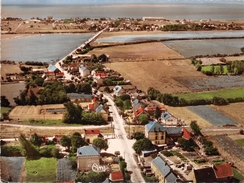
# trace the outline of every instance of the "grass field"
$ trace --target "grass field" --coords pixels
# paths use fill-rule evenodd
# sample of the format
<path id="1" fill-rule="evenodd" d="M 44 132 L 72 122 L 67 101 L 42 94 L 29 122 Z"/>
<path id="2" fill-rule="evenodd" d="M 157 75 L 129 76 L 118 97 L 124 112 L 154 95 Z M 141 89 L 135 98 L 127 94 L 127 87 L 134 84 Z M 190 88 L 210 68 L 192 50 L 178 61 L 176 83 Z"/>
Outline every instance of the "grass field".
<path id="1" fill-rule="evenodd" d="M 207 92 L 190 93 L 182 94 L 175 94 L 175 96 L 179 96 L 177 97 L 182 98 L 188 101 L 193 100 L 203 99 L 206 100 L 211 100 L 214 96 L 219 97 L 226 98 L 224 99 L 231 98 L 244 98 L 244 88 L 238 88 L 236 89 L 230 89 L 222 90 Z"/>
<path id="2" fill-rule="evenodd" d="M 240 140 L 235 140 L 238 144 L 244 147 L 244 139 L 238 139 Z"/>
<path id="3" fill-rule="evenodd" d="M 56 172 L 57 160 L 54 158 L 42 158 L 38 160 L 27 160 L 25 165 L 27 170 L 27 174 L 26 179 L 27 182 L 55 182 L 56 180 Z"/>
<path id="4" fill-rule="evenodd" d="M 212 66 L 202 66 L 201 72 L 202 71 L 206 71 L 204 72 L 208 71 L 211 71 L 212 70 Z M 225 64 L 223 67 L 223 73 L 221 74 L 229 74 L 228 69 L 227 71 L 227 67 Z M 220 66 L 219 65 L 215 65 L 214 68 L 214 72 L 215 74 L 217 70 L 220 70 Z"/>

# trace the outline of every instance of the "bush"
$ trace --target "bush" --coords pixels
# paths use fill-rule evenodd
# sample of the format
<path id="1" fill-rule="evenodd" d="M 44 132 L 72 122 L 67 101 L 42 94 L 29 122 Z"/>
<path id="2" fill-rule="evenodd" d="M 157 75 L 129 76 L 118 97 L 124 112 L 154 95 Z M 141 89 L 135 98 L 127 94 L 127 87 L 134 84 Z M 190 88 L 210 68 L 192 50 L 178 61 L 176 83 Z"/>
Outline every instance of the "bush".
<path id="1" fill-rule="evenodd" d="M 13 157 L 20 157 L 25 156 L 25 151 L 22 146 L 2 146 L 1 149 L 1 154 L 2 156 Z"/>
<path id="2" fill-rule="evenodd" d="M 173 153 L 172 153 L 168 151 L 162 151 L 161 153 L 165 156 L 167 157 L 174 156 Z"/>

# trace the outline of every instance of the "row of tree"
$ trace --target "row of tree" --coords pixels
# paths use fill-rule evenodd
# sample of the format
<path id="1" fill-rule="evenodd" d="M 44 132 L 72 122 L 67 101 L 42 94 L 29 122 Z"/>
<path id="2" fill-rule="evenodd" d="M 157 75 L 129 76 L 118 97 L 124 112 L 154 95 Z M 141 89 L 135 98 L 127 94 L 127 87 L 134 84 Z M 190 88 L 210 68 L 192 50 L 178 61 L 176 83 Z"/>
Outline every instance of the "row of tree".
<path id="1" fill-rule="evenodd" d="M 226 105 L 230 103 L 236 102 L 240 102 L 244 101 L 244 98 L 239 97 L 237 98 L 228 98 L 226 99 L 221 97 L 217 97 L 215 96 L 211 99 L 202 99 L 186 100 L 177 96 L 175 96 L 171 94 L 163 94 L 156 90 L 151 87 L 150 87 L 147 92 L 148 96 L 149 99 L 153 100 L 157 100 L 167 105 L 174 106 L 184 106 L 203 105 L 207 105 L 211 104 L 218 105 Z"/>
<path id="2" fill-rule="evenodd" d="M 22 91 L 18 97 L 14 98 L 15 103 L 18 105 L 34 105 L 53 104 L 58 104 L 63 103 L 68 101 L 67 95 L 64 87 L 62 83 L 60 82 L 54 82 L 52 83 L 43 83 L 44 88 L 40 89 L 36 94 L 32 89 L 34 87 L 29 87 L 32 85 L 27 84 L 25 90 Z"/>
<path id="3" fill-rule="evenodd" d="M 65 85 L 64 87 L 67 93 L 85 93 L 90 94 L 92 91 L 91 85 L 88 83 L 83 83 L 74 85 L 76 84 L 72 83 L 68 84 L 70 85 Z"/>

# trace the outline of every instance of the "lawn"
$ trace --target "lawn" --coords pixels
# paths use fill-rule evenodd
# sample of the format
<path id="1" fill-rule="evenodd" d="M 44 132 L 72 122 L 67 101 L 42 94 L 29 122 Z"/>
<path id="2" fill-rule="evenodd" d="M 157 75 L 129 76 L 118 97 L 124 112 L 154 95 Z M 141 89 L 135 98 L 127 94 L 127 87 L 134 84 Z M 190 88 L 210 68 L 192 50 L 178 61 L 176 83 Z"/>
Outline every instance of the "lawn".
<path id="1" fill-rule="evenodd" d="M 219 97 L 226 98 L 224 99 L 231 98 L 244 98 L 244 88 L 239 88 L 235 89 L 231 89 L 221 90 L 209 92 L 190 93 L 182 94 L 177 94 L 174 96 L 179 96 L 177 97 L 182 98 L 188 101 L 195 100 L 203 99 L 205 100 L 209 99 L 211 100 L 214 96 Z"/>
<path id="2" fill-rule="evenodd" d="M 236 141 L 239 145 L 244 147 L 244 139 L 238 139 L 240 140 L 235 140 L 235 143 Z"/>
<path id="3" fill-rule="evenodd" d="M 27 182 L 55 182 L 56 180 L 56 174 L 57 160 L 54 158 L 42 158 L 38 160 L 27 160 L 26 163 L 26 168 L 27 172 L 26 179 Z"/>
<path id="4" fill-rule="evenodd" d="M 0 116 L 2 119 L 2 114 L 4 113 L 8 113 L 9 112 L 11 108 L 9 107 L 1 107 L 1 116 Z"/>
<path id="5" fill-rule="evenodd" d="M 244 176 L 238 172 L 235 168 L 232 168 L 233 174 L 234 174 L 234 178 L 235 178 L 241 181 L 241 183 L 244 179 Z"/>

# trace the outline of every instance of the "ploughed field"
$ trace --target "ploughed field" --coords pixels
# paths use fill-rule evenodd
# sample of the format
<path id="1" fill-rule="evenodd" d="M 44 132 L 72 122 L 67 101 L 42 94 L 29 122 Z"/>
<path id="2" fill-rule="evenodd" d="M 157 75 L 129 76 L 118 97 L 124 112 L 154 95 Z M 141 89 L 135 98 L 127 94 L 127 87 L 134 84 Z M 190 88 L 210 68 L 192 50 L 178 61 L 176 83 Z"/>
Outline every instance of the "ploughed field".
<path id="1" fill-rule="evenodd" d="M 216 126 L 233 125 L 237 125 L 238 123 L 230 118 L 207 106 L 203 105 L 201 106 L 188 106 L 187 109 L 188 109 L 200 116 L 202 118 L 209 122 L 213 125 Z"/>
<path id="2" fill-rule="evenodd" d="M 127 45 L 123 45 L 100 48 L 96 48 L 91 51 L 90 54 L 100 54 L 105 53 L 110 56 L 110 63 L 104 64 L 109 68 L 119 72 L 125 79 L 130 80 L 132 84 L 142 90 L 146 92 L 149 87 L 153 87 L 163 93 L 170 93 L 174 94 L 179 93 L 186 93 L 200 91 L 207 91 L 231 88 L 244 87 L 244 76 L 209 76 L 197 71 L 195 67 L 192 65 L 190 60 L 185 58 L 175 51 L 168 47 L 163 42 L 156 42 L 152 43 L 147 43 Z M 234 57 L 238 60 L 240 57 Z"/>

